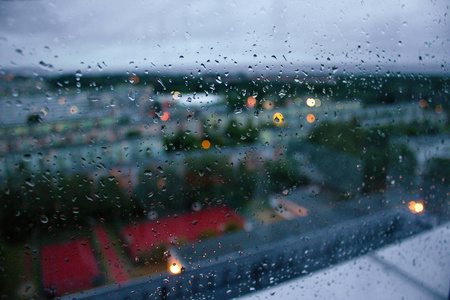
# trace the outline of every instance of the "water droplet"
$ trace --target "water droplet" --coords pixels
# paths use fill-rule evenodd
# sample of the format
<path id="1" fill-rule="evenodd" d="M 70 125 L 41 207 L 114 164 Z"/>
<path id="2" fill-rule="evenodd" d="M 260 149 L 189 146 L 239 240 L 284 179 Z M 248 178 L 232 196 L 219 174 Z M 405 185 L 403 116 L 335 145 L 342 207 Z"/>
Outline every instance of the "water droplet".
<path id="1" fill-rule="evenodd" d="M 44 70 L 51 71 L 53 70 L 53 65 L 49 63 L 45 63 L 44 61 L 40 61 L 39 64 L 40 68 Z"/>
<path id="2" fill-rule="evenodd" d="M 163 88 L 165 91 L 166 89 L 166 88 L 164 84 L 160 78 L 158 78 L 157 81 Z"/>
<path id="3" fill-rule="evenodd" d="M 145 170 L 144 175 L 147 176 L 151 177 L 152 176 L 152 172 L 149 170 Z"/>
<path id="4" fill-rule="evenodd" d="M 128 98 L 132 101 L 136 100 L 135 99 L 135 94 L 134 93 L 130 91 L 128 94 Z"/>
<path id="5" fill-rule="evenodd" d="M 134 75 L 130 75 L 128 78 L 129 83 L 134 84 L 138 84 L 140 80 L 138 76 Z"/>
<path id="6" fill-rule="evenodd" d="M 45 224 L 48 223 L 49 220 L 47 216 L 43 214 L 40 216 L 40 219 L 41 223 Z"/>
<path id="7" fill-rule="evenodd" d="M 172 99 L 175 100 L 179 100 L 182 96 L 183 95 L 179 92 L 177 91 L 173 91 L 175 92 L 172 92 Z"/>
<path id="8" fill-rule="evenodd" d="M 27 162 L 31 161 L 32 156 L 30 155 L 32 154 L 24 154 L 23 157 L 22 157 L 25 162 Z"/>
<path id="9" fill-rule="evenodd" d="M 163 253 L 164 258 L 168 258 L 172 256 L 171 255 L 170 250 L 169 252 L 168 250 Z"/>
<path id="10" fill-rule="evenodd" d="M 220 84 L 222 84 L 222 80 L 220 76 L 218 75 L 216 79 L 216 82 Z"/>

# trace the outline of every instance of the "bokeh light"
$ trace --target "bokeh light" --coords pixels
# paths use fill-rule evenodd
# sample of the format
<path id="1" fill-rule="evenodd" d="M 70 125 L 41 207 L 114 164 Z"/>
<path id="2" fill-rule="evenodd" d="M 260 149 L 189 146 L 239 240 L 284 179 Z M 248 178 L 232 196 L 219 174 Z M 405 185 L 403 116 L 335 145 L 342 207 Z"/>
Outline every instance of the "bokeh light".
<path id="1" fill-rule="evenodd" d="M 273 103 L 274 102 L 270 101 L 266 100 L 268 101 L 264 101 L 263 106 L 264 109 L 268 110 L 272 110 L 274 107 Z"/>
<path id="2" fill-rule="evenodd" d="M 172 99 L 175 100 L 179 100 L 182 96 L 182 95 L 179 91 L 175 91 L 171 93 L 172 95 Z"/>
<path id="3" fill-rule="evenodd" d="M 427 105 L 427 104 L 426 100 L 422 99 L 420 100 L 419 101 L 419 105 L 421 108 L 425 108 Z"/>
<path id="4" fill-rule="evenodd" d="M 78 111 L 78 107 L 74 105 L 70 107 L 70 113 L 72 114 L 76 114 Z"/>
<path id="5" fill-rule="evenodd" d="M 157 184 L 156 184 L 159 189 L 161 190 L 165 188 L 166 186 L 166 180 L 162 179 L 164 178 L 160 178 L 157 180 Z"/>
<path id="6" fill-rule="evenodd" d="M 66 102 L 66 98 L 64 97 L 60 97 L 58 100 L 58 104 L 60 105 L 64 105 Z"/>
<path id="7" fill-rule="evenodd" d="M 257 101 L 254 97 L 250 96 L 249 98 L 248 96 L 247 103 L 247 107 L 250 108 L 254 108 L 256 104 L 256 100 Z"/>
<path id="8" fill-rule="evenodd" d="M 416 203 L 414 206 L 414 211 L 417 213 L 419 213 L 423 211 L 424 209 L 424 205 L 421 203 Z"/>
<path id="9" fill-rule="evenodd" d="M 40 111 L 45 117 L 48 113 L 48 112 L 46 108 L 42 108 Z"/>
<path id="10" fill-rule="evenodd" d="M 163 121 L 168 121 L 170 118 L 170 114 L 167 112 L 163 112 L 162 116 L 159 118 Z"/>
<path id="11" fill-rule="evenodd" d="M 306 119 L 308 123 L 313 123 L 316 119 L 314 115 L 315 114 L 311 114 L 311 113 L 307 115 Z"/>
<path id="12" fill-rule="evenodd" d="M 181 268 L 180 267 L 177 263 L 172 263 L 174 264 L 170 265 L 170 269 L 169 267 L 171 273 L 174 274 L 179 274 L 181 272 Z"/>
<path id="13" fill-rule="evenodd" d="M 280 113 L 278 112 L 273 115 L 273 120 L 274 124 L 278 125 L 282 125 L 284 122 L 284 116 Z"/>
<path id="14" fill-rule="evenodd" d="M 419 202 L 411 201 L 408 204 L 408 208 L 409 208 L 411 212 L 416 213 L 414 214 L 420 213 L 424 211 L 424 207 L 423 203 Z"/>
<path id="15" fill-rule="evenodd" d="M 315 106 L 316 102 L 316 100 L 312 98 L 308 98 L 306 101 L 307 106 L 311 107 Z"/>
<path id="16" fill-rule="evenodd" d="M 140 80 L 140 78 L 136 75 L 130 75 L 128 78 L 128 82 L 132 84 L 138 84 Z"/>
<path id="17" fill-rule="evenodd" d="M 64 128 L 62 124 L 56 124 L 55 127 L 54 126 L 56 132 L 61 132 L 63 129 Z"/>
<path id="18" fill-rule="evenodd" d="M 439 114 L 441 114 L 443 111 L 443 109 L 441 105 L 436 105 L 435 108 L 435 112 Z"/>
<path id="19" fill-rule="evenodd" d="M 320 99 L 315 99 L 315 103 L 316 101 L 315 105 L 316 107 L 320 107 L 322 103 Z"/>
<path id="20" fill-rule="evenodd" d="M 201 144 L 202 148 L 205 149 L 209 149 L 211 145 L 211 143 L 207 140 L 203 140 Z"/>

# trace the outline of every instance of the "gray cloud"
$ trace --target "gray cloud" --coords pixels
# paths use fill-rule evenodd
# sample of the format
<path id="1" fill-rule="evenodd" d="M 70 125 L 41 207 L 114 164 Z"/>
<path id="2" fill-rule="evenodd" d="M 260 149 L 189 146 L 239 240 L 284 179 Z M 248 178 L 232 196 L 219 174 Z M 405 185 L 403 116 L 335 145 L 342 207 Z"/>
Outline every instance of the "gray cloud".
<path id="1" fill-rule="evenodd" d="M 305 65 L 324 63 L 339 65 L 355 65 L 365 63 L 373 65 L 424 66 L 428 68 L 446 64 L 449 57 L 449 33 L 447 21 L 448 6 L 444 0 L 428 2 L 420 1 L 320 1 L 257 1 L 227 2 L 202 0 L 189 2 L 179 0 L 175 1 L 144 1 L 139 4 L 119 1 L 89 1 L 82 2 L 62 1 L 52 4 L 48 2 L 24 1 L 0 2 L 0 46 L 2 50 L 0 66 L 6 69 L 13 66 L 34 67 L 42 60 L 64 71 L 71 71 L 104 61 L 112 69 L 151 68 L 152 63 L 159 67 L 170 64 L 176 68 L 195 67 L 209 59 L 220 61 L 218 68 L 234 66 L 236 60 L 239 66 L 280 64 Z M 15 49 L 22 49 L 23 55 L 19 54 Z M 288 60 L 283 62 L 283 55 Z"/>

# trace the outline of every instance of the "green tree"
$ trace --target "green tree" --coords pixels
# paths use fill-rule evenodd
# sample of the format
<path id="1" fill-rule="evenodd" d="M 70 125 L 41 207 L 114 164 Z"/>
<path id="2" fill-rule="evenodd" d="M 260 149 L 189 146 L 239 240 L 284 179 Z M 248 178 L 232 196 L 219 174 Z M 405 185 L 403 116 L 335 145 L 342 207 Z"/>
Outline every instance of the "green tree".
<path id="1" fill-rule="evenodd" d="M 167 214 L 173 212 L 177 212 L 190 207 L 185 201 L 182 195 L 185 188 L 182 177 L 180 175 L 181 169 L 167 165 L 163 167 L 154 165 L 147 165 L 142 173 L 139 174 L 139 183 L 135 189 L 138 204 L 137 205 L 139 210 L 143 211 L 147 211 L 155 210 L 161 213 Z"/>
<path id="2" fill-rule="evenodd" d="M 327 122 L 322 123 L 312 130 L 310 137 L 310 141 L 327 147 L 353 155 L 360 155 L 365 134 L 365 131 L 361 129 L 361 127 L 355 118 L 348 122 L 337 122 L 333 123 Z"/>
<path id="3" fill-rule="evenodd" d="M 386 185 L 386 177 L 389 164 L 389 132 L 377 128 L 373 128 L 368 131 L 365 141 L 365 145 L 366 151 L 363 155 L 364 180 L 364 191 L 366 192 L 384 189 Z"/>
<path id="4" fill-rule="evenodd" d="M 281 161 L 267 161 L 265 164 L 265 169 L 267 184 L 271 192 L 280 192 L 286 189 L 288 189 L 309 184 L 309 178 L 299 172 L 293 165 L 284 160 Z"/>
<path id="5" fill-rule="evenodd" d="M 165 137 L 163 142 L 164 146 L 169 152 L 172 151 L 186 151 L 190 150 L 195 149 L 197 145 L 200 145 L 201 141 L 197 138 L 192 135 L 188 134 L 187 133 L 182 131 L 178 131 L 174 136 L 167 136 Z"/>

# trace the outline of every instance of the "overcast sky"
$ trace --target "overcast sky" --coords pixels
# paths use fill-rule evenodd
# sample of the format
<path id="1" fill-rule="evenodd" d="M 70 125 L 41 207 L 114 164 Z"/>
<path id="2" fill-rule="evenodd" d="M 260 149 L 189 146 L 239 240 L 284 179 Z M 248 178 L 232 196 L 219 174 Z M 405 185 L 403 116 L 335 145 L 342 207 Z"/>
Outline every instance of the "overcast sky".
<path id="1" fill-rule="evenodd" d="M 147 69 L 152 72 L 169 70 L 165 66 L 172 65 L 171 70 L 187 71 L 202 68 L 201 64 L 216 71 L 253 68 L 258 71 L 268 67 L 278 71 L 282 64 L 284 68 L 305 70 L 324 64 L 325 68 L 338 67 L 338 71 L 379 65 L 382 71 L 390 68 L 408 70 L 447 73 L 447 62 L 450 57 L 450 28 L 448 22 L 449 0 L 385 0 L 342 1 L 334 0 L 289 1 L 275 0 L 243 1 L 186 0 L 166 1 L 58 1 L 53 2 L 45 1 L 0 1 L 0 68 L 7 69 L 17 67 L 46 68 L 45 65 L 53 65 L 53 72 L 72 72 L 78 69 L 85 71 L 90 65 L 93 71 L 129 71 L 142 72 Z"/>

